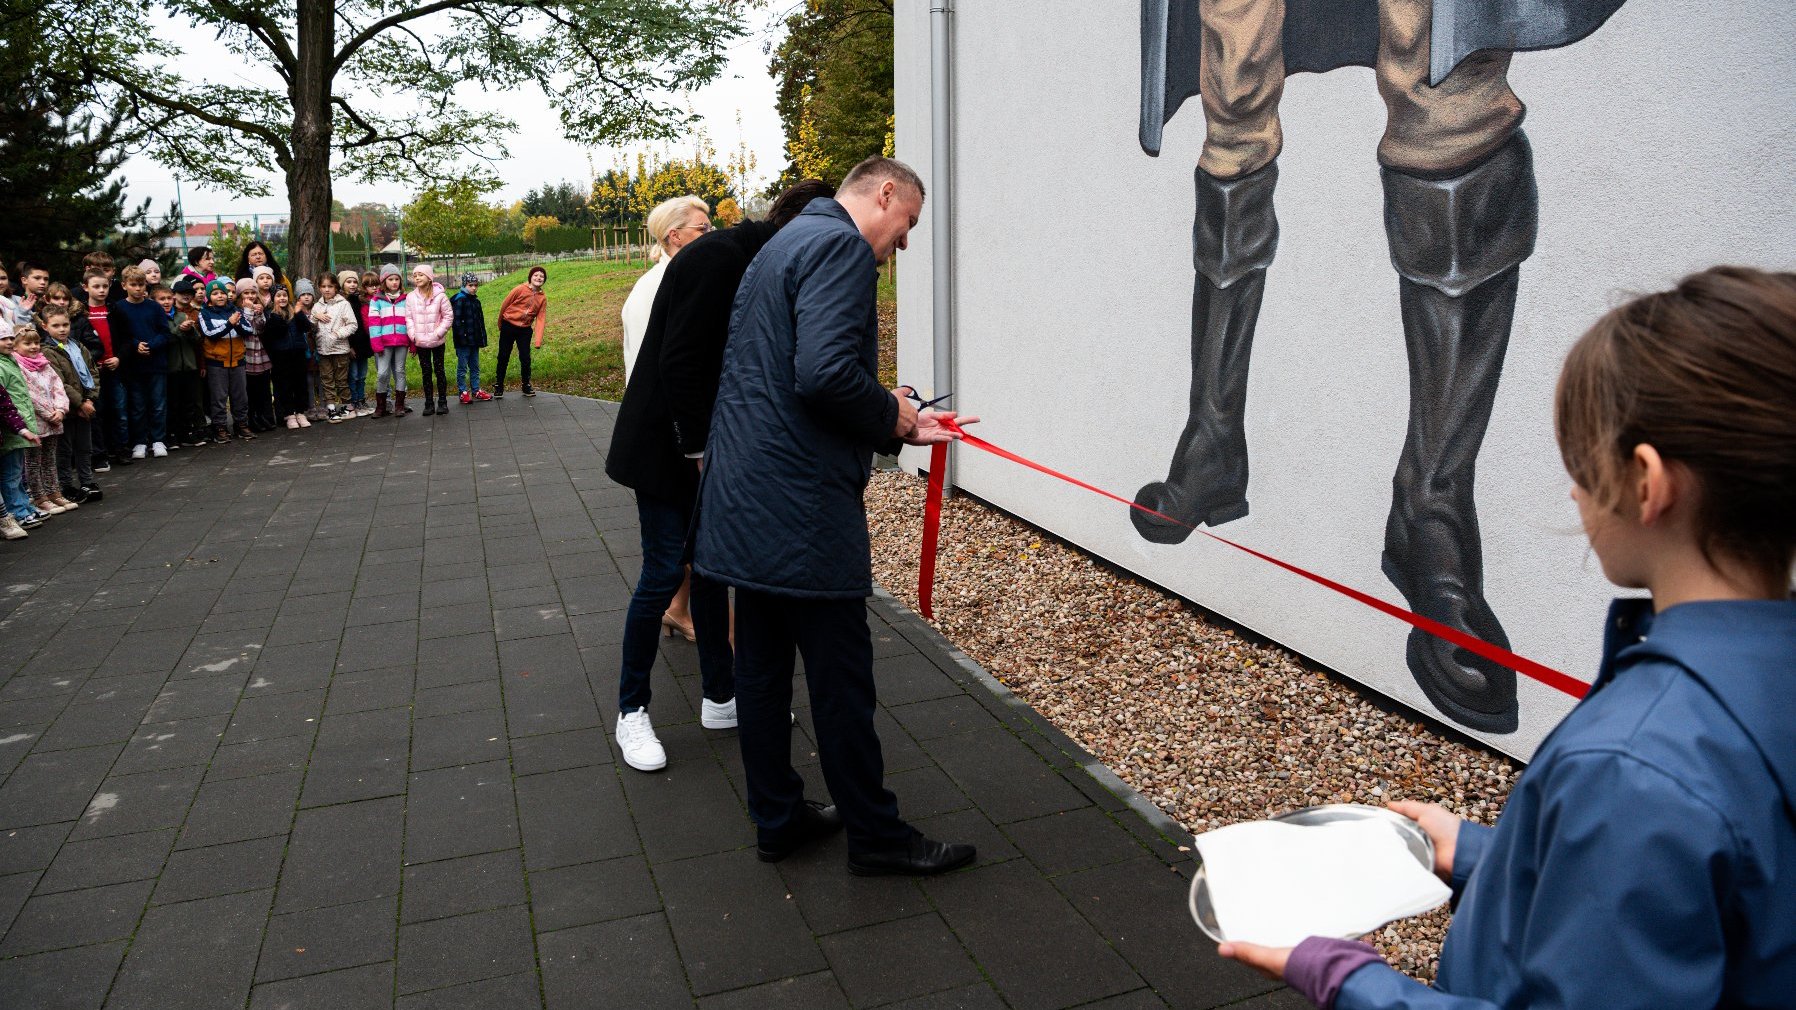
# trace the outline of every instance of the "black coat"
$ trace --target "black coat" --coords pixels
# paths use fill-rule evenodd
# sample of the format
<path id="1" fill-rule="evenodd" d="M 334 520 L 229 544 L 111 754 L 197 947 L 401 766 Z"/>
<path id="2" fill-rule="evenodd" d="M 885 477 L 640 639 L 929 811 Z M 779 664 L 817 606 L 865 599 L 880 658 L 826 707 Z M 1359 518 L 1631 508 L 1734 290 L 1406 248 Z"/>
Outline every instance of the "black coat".
<path id="1" fill-rule="evenodd" d="M 730 309 L 749 263 L 774 234 L 773 225 L 747 220 L 734 228 L 708 234 L 684 247 L 668 264 L 655 296 L 641 346 L 620 409 L 605 467 L 610 478 L 645 495 L 685 505 L 696 499 L 698 470 L 689 454 L 705 450 L 729 331 Z"/>
<path id="2" fill-rule="evenodd" d="M 761 250 L 746 273 L 736 299 L 706 454 L 695 540 L 694 569 L 715 581 L 775 594 L 819 598 L 860 598 L 871 593 L 871 559 L 864 496 L 874 453 L 891 445 L 899 411 L 895 397 L 878 383 L 877 266 L 872 249 L 838 201 L 817 198 Z"/>

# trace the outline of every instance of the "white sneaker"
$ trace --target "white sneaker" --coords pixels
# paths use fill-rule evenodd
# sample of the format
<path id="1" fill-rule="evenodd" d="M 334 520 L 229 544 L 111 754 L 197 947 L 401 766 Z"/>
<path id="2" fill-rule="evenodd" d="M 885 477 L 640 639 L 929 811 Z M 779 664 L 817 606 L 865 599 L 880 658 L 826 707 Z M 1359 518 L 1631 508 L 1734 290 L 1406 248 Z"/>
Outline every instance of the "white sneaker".
<path id="1" fill-rule="evenodd" d="M 160 442 L 155 442 L 150 447 L 150 452 L 153 457 L 162 458 L 168 456 L 168 450 L 164 443 Z"/>
<path id="2" fill-rule="evenodd" d="M 355 410 L 354 415 L 359 418 L 365 418 L 373 416 L 374 412 L 373 408 L 363 405 Z"/>
<path id="3" fill-rule="evenodd" d="M 733 697 L 723 702 L 715 702 L 709 699 L 703 699 L 701 707 L 701 725 L 707 729 L 728 729 L 737 727 L 738 722 L 736 701 Z"/>
<path id="4" fill-rule="evenodd" d="M 141 460 L 146 458 L 147 452 L 147 446 L 142 444 L 136 444 L 131 451 L 131 458 L 134 460 Z"/>
<path id="5" fill-rule="evenodd" d="M 666 765 L 666 757 L 664 749 L 654 731 L 645 708 L 619 716 L 616 729 L 617 742 L 625 761 L 630 767 L 646 772 L 662 770 Z"/>

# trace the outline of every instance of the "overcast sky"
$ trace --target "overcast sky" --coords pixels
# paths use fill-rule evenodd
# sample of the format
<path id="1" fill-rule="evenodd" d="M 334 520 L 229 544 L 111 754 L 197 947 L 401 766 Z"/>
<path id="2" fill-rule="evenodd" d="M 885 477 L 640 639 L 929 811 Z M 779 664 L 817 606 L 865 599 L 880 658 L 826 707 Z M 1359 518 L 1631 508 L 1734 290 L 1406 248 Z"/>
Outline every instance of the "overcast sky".
<path id="1" fill-rule="evenodd" d="M 775 85 L 767 70 L 766 27 L 756 24 L 730 51 L 730 64 L 721 79 L 694 92 L 689 100 L 723 159 L 742 140 L 755 155 L 762 184 L 785 165 L 784 135 L 774 109 Z M 584 148 L 563 140 L 557 119 L 535 87 L 512 93 L 487 93 L 471 89 L 462 98 L 468 107 L 500 111 L 517 123 L 518 129 L 506 142 L 513 157 L 494 166 L 504 186 L 494 198 L 510 202 L 545 183 L 588 179 L 588 155 L 601 173 L 621 154 L 632 155 L 636 149 Z M 218 216 L 247 218 L 251 213 L 285 218 L 287 211 L 285 188 L 277 179 L 270 197 L 249 198 L 183 183 L 180 191 L 188 218 L 202 220 Z M 152 199 L 152 214 L 163 215 L 177 196 L 176 180 L 170 170 L 144 157 L 127 160 L 123 170 L 131 200 Z M 189 54 L 175 69 L 191 82 L 227 74 L 236 82 L 268 83 L 245 68 L 221 68 L 217 49 L 206 45 L 186 47 Z M 372 200 L 396 205 L 408 201 L 417 186 L 388 183 L 374 185 L 338 178 L 333 194 L 346 205 Z M 158 17 L 152 30 L 172 36 L 177 27 L 171 19 Z M 678 143 L 667 148 L 677 157 L 691 153 L 690 143 Z"/>

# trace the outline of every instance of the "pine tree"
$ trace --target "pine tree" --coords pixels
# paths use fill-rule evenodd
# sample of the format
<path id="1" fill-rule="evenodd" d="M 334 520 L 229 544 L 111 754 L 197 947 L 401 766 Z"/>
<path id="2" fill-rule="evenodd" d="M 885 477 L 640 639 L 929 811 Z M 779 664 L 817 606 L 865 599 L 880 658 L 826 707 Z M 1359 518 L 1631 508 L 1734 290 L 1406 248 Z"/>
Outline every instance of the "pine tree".
<path id="1" fill-rule="evenodd" d="M 122 178 L 112 178 L 127 156 L 131 141 L 122 108 L 96 109 L 83 101 L 79 87 L 67 87 L 69 67 L 61 66 L 56 77 L 49 75 L 49 43 L 23 22 L 6 20 L 3 32 L 8 57 L 0 62 L 0 129 L 0 253 L 8 265 L 27 259 L 45 264 L 56 279 L 78 284 L 82 256 L 98 248 L 130 262 L 162 255 L 161 239 L 172 232 L 172 226 L 153 227 L 149 221 L 149 201 L 128 208 Z"/>

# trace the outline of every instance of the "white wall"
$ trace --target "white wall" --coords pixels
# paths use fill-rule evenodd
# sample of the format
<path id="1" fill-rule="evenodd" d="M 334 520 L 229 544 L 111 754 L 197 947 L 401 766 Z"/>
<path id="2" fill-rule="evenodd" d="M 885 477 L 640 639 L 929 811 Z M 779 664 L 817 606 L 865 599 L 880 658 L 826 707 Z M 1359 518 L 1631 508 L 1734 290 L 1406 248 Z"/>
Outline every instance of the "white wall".
<path id="1" fill-rule="evenodd" d="M 1477 472 L 1487 594 L 1517 651 L 1587 681 L 1594 676 L 1602 613 L 1613 592 L 1586 551 L 1551 434 L 1551 390 L 1564 351 L 1583 329 L 1625 292 L 1663 287 L 1684 273 L 1723 261 L 1791 269 L 1796 258 L 1796 7 L 1787 0 L 1631 0 L 1598 33 L 1568 48 L 1516 55 L 1509 79 L 1525 103 L 1539 186 L 1541 226 L 1535 254 L 1526 263 L 1506 367 Z M 1125 495 L 1164 474 L 1186 411 L 1192 274 L 1192 171 L 1205 131 L 1195 97 L 1168 126 L 1162 155 L 1149 158 L 1138 146 L 1139 12 L 1135 2 L 958 0 L 955 19 L 956 309 L 955 407 L 982 415 L 984 438 Z M 1286 137 L 1276 201 L 1281 233 L 1254 344 L 1248 404 L 1252 514 L 1217 532 L 1400 604 L 1378 566 L 1393 471 L 1405 433 L 1407 374 L 1395 279 L 1386 247 L 1376 149 L 1385 114 L 1368 68 L 1290 77 L 1281 109 Z M 1404 667 L 1406 625 L 1205 539 L 1165 547 L 1140 540 L 1122 507 L 975 451 L 957 450 L 958 482 L 979 496 L 1421 711 L 1434 712 Z M 898 0 L 897 155 L 929 176 L 929 2 Z M 931 386 L 930 207 L 900 261 L 899 380 Z M 1571 705 L 1570 698 L 1522 678 L 1520 731 L 1484 739 L 1524 759 Z"/>

